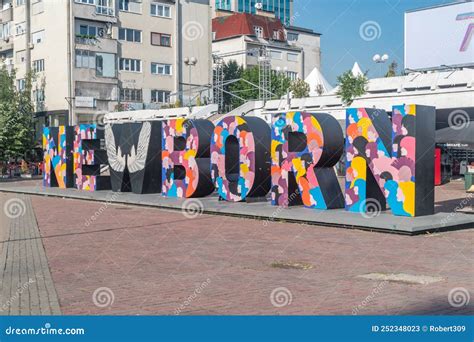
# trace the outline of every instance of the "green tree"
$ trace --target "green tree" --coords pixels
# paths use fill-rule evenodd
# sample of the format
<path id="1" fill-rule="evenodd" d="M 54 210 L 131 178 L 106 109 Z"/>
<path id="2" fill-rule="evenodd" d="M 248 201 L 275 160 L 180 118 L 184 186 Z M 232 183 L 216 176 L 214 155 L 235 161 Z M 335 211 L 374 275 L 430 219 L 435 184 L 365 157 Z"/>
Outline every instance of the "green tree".
<path id="1" fill-rule="evenodd" d="M 397 76 L 397 72 L 398 64 L 396 61 L 393 61 L 389 64 L 387 74 L 386 72 L 385 77 L 393 77 Z"/>
<path id="2" fill-rule="evenodd" d="M 2 81 L 0 85 L 0 160 L 5 162 L 11 159 L 27 158 L 32 151 L 34 146 L 34 136 L 33 117 L 34 107 L 31 98 L 32 85 L 34 76 L 31 72 L 25 79 L 25 87 L 23 91 L 17 91 L 15 87 L 15 72 L 9 73 L 4 66 L 0 70 L 0 80 Z"/>
<path id="3" fill-rule="evenodd" d="M 290 90 L 293 94 L 293 98 L 304 98 L 309 96 L 310 91 L 310 87 L 308 83 L 301 79 L 297 79 L 292 82 L 292 83 L 290 87 Z"/>
<path id="4" fill-rule="evenodd" d="M 272 73 L 272 79 L 271 77 L 272 87 L 272 93 L 278 98 L 280 98 L 288 93 L 292 84 L 292 80 L 283 73 Z"/>
<path id="5" fill-rule="evenodd" d="M 241 105 L 246 101 L 251 100 L 255 100 L 259 98 L 259 67 L 250 67 L 242 71 L 241 79 L 240 81 L 230 85 L 228 91 L 244 99 L 244 100 L 234 97 L 231 100 L 232 107 L 235 108 Z M 272 98 L 279 98 L 286 94 L 289 90 L 291 85 L 291 79 L 282 73 L 271 72 L 271 86 L 270 90 Z"/>
<path id="6" fill-rule="evenodd" d="M 243 72 L 243 68 L 240 66 L 238 64 L 235 60 L 231 60 L 223 65 L 223 68 L 224 82 L 234 80 L 241 78 Z M 227 108 L 231 106 L 233 97 L 229 94 L 224 92 L 223 97 L 224 101 L 224 108 Z"/>
<path id="7" fill-rule="evenodd" d="M 0 104 L 5 103 L 12 100 L 15 96 L 15 88 L 14 84 L 15 74 L 14 70 L 11 74 L 7 71 L 5 64 L 0 69 Z"/>
<path id="8" fill-rule="evenodd" d="M 347 106 L 351 105 L 355 98 L 364 95 L 366 91 L 368 80 L 365 75 L 354 76 L 351 71 L 347 71 L 341 75 L 337 79 L 339 88 L 337 93 L 341 98 L 344 105 Z"/>

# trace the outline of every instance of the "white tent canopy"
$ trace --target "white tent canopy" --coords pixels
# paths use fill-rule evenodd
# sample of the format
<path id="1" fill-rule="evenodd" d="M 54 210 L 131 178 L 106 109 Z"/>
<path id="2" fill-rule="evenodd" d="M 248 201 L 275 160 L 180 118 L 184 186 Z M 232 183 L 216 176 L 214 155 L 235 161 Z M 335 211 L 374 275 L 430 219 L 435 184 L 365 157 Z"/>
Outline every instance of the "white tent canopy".
<path id="1" fill-rule="evenodd" d="M 352 73 L 355 77 L 359 76 L 364 75 L 364 74 L 361 69 L 358 63 L 356 62 L 355 62 L 353 67 L 352 69 Z"/>
<path id="2" fill-rule="evenodd" d="M 330 92 L 333 88 L 330 84 L 324 77 L 318 68 L 316 66 L 311 72 L 305 80 L 305 82 L 309 84 L 310 86 L 310 97 L 317 96 L 319 96 L 318 89 L 318 87 L 321 92 L 321 94 L 326 94 Z"/>

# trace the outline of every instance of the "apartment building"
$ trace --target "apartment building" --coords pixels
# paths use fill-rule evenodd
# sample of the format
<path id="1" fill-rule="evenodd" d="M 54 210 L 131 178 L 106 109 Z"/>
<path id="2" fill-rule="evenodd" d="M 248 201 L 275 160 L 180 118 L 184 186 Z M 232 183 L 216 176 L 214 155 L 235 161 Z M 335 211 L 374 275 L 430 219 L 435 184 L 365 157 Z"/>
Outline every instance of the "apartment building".
<path id="1" fill-rule="evenodd" d="M 302 49 L 302 79 L 306 79 L 315 68 L 321 71 L 321 34 L 309 29 L 292 25 L 285 27 L 286 38 L 288 43 L 291 45 Z"/>
<path id="2" fill-rule="evenodd" d="M 260 10 L 272 13 L 278 18 L 279 18 L 284 25 L 291 25 L 293 21 L 293 0 L 215 0 L 214 5 L 213 3 L 214 12 L 225 11 L 255 14 Z"/>
<path id="3" fill-rule="evenodd" d="M 179 101 L 185 105 L 209 97 L 211 79 L 211 9 L 207 0 L 169 1 L 131 0 L 0 0 L 0 59 L 11 68 L 15 68 L 17 72 L 17 85 L 21 90 L 28 70 L 34 70 L 36 74 L 33 93 L 39 125 L 55 125 L 94 122 L 101 113 L 119 110 L 154 109 Z"/>
<path id="4" fill-rule="evenodd" d="M 246 68 L 258 65 L 261 49 L 266 48 L 271 65 L 271 69 L 276 72 L 283 72 L 293 80 L 298 78 L 305 79 L 315 67 L 320 68 L 320 35 L 310 30 L 294 27 L 286 27 L 271 12 L 260 12 L 256 14 L 224 12 L 217 15 L 212 21 L 213 41 L 213 54 L 220 57 L 226 62 L 233 60 Z"/>

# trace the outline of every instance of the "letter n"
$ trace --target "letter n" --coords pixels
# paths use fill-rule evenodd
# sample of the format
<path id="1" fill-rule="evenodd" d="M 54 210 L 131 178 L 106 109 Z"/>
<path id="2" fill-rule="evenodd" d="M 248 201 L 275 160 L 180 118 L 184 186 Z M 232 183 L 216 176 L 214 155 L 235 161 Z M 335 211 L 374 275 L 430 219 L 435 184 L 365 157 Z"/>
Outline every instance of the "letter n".
<path id="1" fill-rule="evenodd" d="M 285 207 L 302 204 L 309 208 L 320 209 L 344 208 L 344 198 L 335 172 L 334 167 L 343 154 L 344 140 L 342 129 L 337 120 L 328 114 L 315 114 L 300 112 L 290 112 L 273 116 L 272 135 L 272 205 Z"/>
<path id="2" fill-rule="evenodd" d="M 187 198 L 198 197 L 204 197 L 209 195 L 214 191 L 214 187 L 210 174 L 210 142 L 214 129 L 214 125 L 209 120 L 188 120 L 182 118 L 163 122 L 162 157 L 162 195 L 169 197 Z"/>
<path id="3" fill-rule="evenodd" d="M 435 133 L 435 107 L 412 105 L 393 106 L 391 121 L 384 110 L 363 108 L 347 110 L 346 121 L 347 134 L 346 139 L 346 209 L 353 212 L 365 212 L 385 210 L 387 202 L 393 215 L 410 217 L 434 214 L 434 163 Z"/>
<path id="4" fill-rule="evenodd" d="M 74 126 L 60 126 L 58 127 L 44 127 L 43 132 L 43 157 L 44 155 L 43 186 L 48 187 L 70 188 L 74 187 L 73 170 L 73 142 Z"/>

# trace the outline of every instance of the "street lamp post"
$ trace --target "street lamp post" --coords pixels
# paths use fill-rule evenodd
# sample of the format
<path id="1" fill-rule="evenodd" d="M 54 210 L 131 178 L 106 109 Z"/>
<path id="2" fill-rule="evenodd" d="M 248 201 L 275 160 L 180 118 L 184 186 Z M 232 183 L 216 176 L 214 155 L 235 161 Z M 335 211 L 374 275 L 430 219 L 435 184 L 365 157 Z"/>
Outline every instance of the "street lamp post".
<path id="1" fill-rule="evenodd" d="M 193 106 L 192 105 L 192 96 L 191 98 L 192 90 L 192 84 L 191 80 L 192 76 L 192 67 L 196 65 L 198 61 L 196 57 L 185 57 L 184 60 L 184 64 L 188 66 L 189 68 L 189 80 L 188 78 L 189 86 L 189 107 Z"/>
<path id="2" fill-rule="evenodd" d="M 379 64 L 380 72 L 381 75 L 382 73 L 382 64 L 386 63 L 388 61 L 389 57 L 389 55 L 387 54 L 383 54 L 382 56 L 379 54 L 375 54 L 373 57 L 373 61 L 378 64 Z"/>

